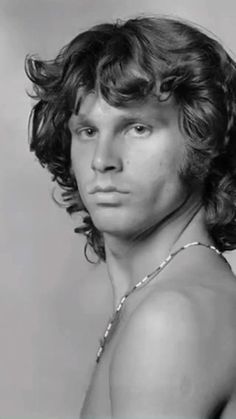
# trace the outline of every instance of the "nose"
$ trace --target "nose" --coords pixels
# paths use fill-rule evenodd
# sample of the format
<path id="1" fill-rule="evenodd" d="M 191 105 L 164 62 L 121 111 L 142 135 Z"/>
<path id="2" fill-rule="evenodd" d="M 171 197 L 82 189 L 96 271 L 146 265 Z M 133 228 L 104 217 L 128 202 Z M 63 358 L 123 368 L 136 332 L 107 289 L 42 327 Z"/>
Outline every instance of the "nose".
<path id="1" fill-rule="evenodd" d="M 112 171 L 117 172 L 121 171 L 123 166 L 122 163 L 121 150 L 119 146 L 113 142 L 108 139 L 103 139 L 98 141 L 94 150 L 94 153 L 92 161 L 91 166 L 94 171 L 103 172 Z"/>

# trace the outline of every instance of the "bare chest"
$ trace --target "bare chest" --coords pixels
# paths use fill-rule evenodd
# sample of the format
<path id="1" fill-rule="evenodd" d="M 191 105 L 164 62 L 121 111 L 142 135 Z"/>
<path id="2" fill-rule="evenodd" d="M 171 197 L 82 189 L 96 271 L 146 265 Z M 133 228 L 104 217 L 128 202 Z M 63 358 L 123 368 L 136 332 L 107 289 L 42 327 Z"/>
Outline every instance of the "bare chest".
<path id="1" fill-rule="evenodd" d="M 123 319 L 117 326 L 114 334 L 106 347 L 99 363 L 97 365 L 94 359 L 94 368 L 89 387 L 86 394 L 82 408 L 80 419 L 99 419 L 104 418 L 108 419 L 112 417 L 111 407 L 109 373 L 112 357 L 118 341 L 122 338 L 122 331 L 125 323 L 130 314 L 127 312 Z M 224 392 L 225 387 L 228 387 L 228 380 L 226 376 L 221 378 L 215 384 L 220 390 L 216 392 L 217 396 L 214 403 L 215 405 L 215 411 L 213 415 L 209 416 L 213 419 L 231 419 L 236 418 L 236 394 L 231 394 L 229 398 L 222 403 L 220 399 L 224 399 Z M 230 357 L 229 363 L 236 372 L 236 364 Z M 222 365 L 229 362 L 225 358 L 225 353 L 222 352 Z M 236 347 L 236 340 L 234 340 L 233 346 Z M 232 378 L 228 377 L 232 384 Z M 227 344 L 226 340 L 223 346 Z M 236 381 L 235 383 L 235 389 L 236 387 Z"/>
<path id="2" fill-rule="evenodd" d="M 111 406 L 109 388 L 109 370 L 111 359 L 112 351 L 112 347 L 107 347 L 105 352 L 98 364 L 96 364 L 94 359 L 94 369 L 91 378 L 89 386 L 86 393 L 81 412 L 80 419 L 97 418 L 105 418 L 107 419 L 111 417 Z"/>
<path id="3" fill-rule="evenodd" d="M 109 388 L 109 358 L 111 357 L 107 357 L 101 361 L 101 363 L 95 366 L 89 387 L 85 397 L 80 416 L 80 419 L 110 419 L 112 416 L 110 395 Z M 212 411 L 209 415 L 209 418 L 214 419 L 231 419 L 236 418 L 236 391 L 229 399 L 222 402 L 220 398 L 215 400 L 215 404 L 214 413 Z"/>

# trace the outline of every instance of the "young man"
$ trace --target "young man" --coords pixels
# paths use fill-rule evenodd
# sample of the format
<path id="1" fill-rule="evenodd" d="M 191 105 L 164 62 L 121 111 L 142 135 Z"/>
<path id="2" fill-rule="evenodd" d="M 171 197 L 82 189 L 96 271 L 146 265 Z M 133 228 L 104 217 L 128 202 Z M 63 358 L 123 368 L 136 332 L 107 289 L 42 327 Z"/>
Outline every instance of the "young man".
<path id="1" fill-rule="evenodd" d="M 98 257 L 106 262 L 114 294 L 114 311 L 98 350 L 95 369 L 81 412 L 81 418 L 152 418 L 185 419 L 236 418 L 236 284 L 234 275 L 220 252 L 236 248 L 236 65 L 219 43 L 188 24 L 174 19 L 143 17 L 113 24 L 99 25 L 79 35 L 51 62 L 27 58 L 27 73 L 34 84 L 37 101 L 32 114 L 31 150 L 35 152 L 41 163 L 47 167 L 64 190 L 63 196 L 69 212 L 84 211 L 84 223 L 75 230 L 84 233 Z"/>

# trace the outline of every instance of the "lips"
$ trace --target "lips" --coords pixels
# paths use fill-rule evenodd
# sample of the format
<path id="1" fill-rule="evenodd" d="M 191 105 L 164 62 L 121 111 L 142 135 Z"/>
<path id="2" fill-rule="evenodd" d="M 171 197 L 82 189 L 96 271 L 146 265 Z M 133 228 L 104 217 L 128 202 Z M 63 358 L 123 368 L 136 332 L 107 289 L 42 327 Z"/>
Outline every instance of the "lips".
<path id="1" fill-rule="evenodd" d="M 99 185 L 95 185 L 90 188 L 88 188 L 88 193 L 94 195 L 92 194 L 101 193 L 115 193 L 126 194 L 129 192 L 122 189 L 118 189 L 118 188 L 112 185 L 105 185 L 103 186 Z"/>

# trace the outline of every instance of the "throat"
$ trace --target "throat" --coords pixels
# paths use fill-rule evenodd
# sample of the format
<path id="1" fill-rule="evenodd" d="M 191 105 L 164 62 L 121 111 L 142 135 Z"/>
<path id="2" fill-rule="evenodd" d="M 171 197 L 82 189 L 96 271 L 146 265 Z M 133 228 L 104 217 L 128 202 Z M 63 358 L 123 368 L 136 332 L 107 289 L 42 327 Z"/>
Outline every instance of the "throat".
<path id="1" fill-rule="evenodd" d="M 146 275 L 143 279 L 136 283 L 130 290 L 126 292 L 120 300 L 114 311 L 114 313 L 111 319 L 108 324 L 103 337 L 100 342 L 100 346 L 97 353 L 97 357 L 96 361 L 98 364 L 108 342 L 110 337 L 112 336 L 112 332 L 115 330 L 116 326 L 119 321 L 120 314 L 126 301 L 130 296 L 133 293 L 138 289 L 145 286 L 159 275 L 164 268 L 181 252 L 191 247 L 196 246 L 201 246 L 209 248 L 215 252 L 219 255 L 222 254 L 212 245 L 204 244 L 200 242 L 190 242 L 169 254 L 160 264 L 156 269 L 150 273 Z"/>
<path id="2" fill-rule="evenodd" d="M 167 222 L 159 228 L 150 229 L 148 235 L 146 230 L 142 236 L 141 233 L 137 239 L 128 241 L 110 237 L 105 237 L 105 248 L 108 273 L 112 286 L 114 303 L 114 307 L 118 304 L 120 298 L 139 282 L 144 277 L 151 272 L 167 258 L 170 253 L 187 244 L 193 242 L 200 242 L 211 245 L 213 244 L 207 233 L 204 222 L 204 209 L 195 206 L 187 215 L 181 219 L 178 217 L 169 218 Z"/>

